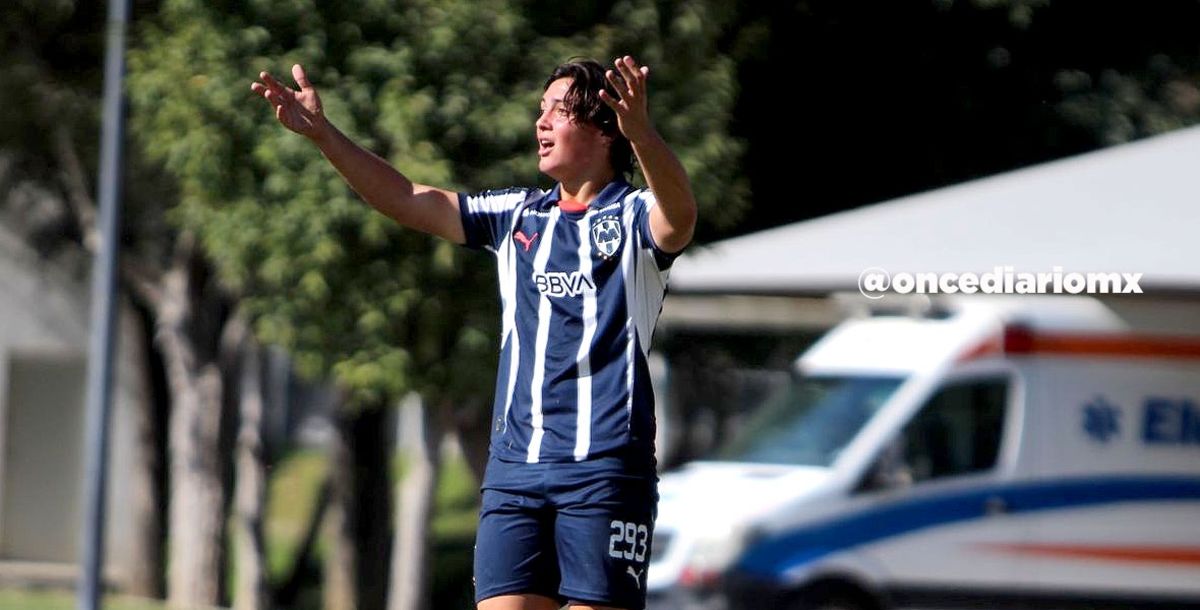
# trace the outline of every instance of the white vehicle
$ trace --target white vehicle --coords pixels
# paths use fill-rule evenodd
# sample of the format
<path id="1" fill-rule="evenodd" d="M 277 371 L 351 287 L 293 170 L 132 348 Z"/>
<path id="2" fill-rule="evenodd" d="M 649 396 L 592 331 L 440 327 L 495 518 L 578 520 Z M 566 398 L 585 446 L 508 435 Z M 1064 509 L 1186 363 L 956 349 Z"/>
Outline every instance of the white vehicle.
<path id="1" fill-rule="evenodd" d="M 855 610 L 896 608 L 1200 608 L 1200 307 L 1193 303 L 1128 299 L 1105 303 L 1085 297 L 1006 297 L 951 298 L 933 303 L 920 315 L 880 315 L 843 321 L 799 358 L 791 386 L 759 410 L 738 438 L 713 461 L 695 462 L 663 478 L 648 587 L 651 607 Z"/>

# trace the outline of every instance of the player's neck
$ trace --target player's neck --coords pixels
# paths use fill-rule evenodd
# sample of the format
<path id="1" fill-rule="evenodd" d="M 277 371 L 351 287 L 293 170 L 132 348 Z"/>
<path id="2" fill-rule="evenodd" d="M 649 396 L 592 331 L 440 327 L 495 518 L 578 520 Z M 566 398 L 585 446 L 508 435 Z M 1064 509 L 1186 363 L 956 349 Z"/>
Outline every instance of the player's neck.
<path id="1" fill-rule="evenodd" d="M 585 205 L 589 205 L 609 183 L 613 181 L 616 176 L 612 170 L 607 168 L 603 171 L 599 172 L 592 176 L 582 177 L 571 180 L 565 179 L 560 181 L 560 198 L 564 200 L 573 200 Z"/>

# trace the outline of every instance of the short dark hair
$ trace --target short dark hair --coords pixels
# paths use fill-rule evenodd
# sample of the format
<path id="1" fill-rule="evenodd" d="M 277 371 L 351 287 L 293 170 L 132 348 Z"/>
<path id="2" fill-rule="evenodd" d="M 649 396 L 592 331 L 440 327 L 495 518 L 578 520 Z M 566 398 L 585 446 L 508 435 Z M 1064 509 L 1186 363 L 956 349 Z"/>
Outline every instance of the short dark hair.
<path id="1" fill-rule="evenodd" d="M 573 80 L 563 101 L 573 121 L 593 125 L 612 138 L 609 154 L 609 160 L 615 172 L 621 175 L 632 174 L 634 159 L 631 144 L 619 129 L 615 112 L 598 96 L 602 88 L 614 99 L 620 99 L 619 94 L 605 76 L 605 70 L 600 63 L 592 59 L 576 57 L 556 67 L 544 84 L 544 91 L 557 79 L 568 78 Z"/>

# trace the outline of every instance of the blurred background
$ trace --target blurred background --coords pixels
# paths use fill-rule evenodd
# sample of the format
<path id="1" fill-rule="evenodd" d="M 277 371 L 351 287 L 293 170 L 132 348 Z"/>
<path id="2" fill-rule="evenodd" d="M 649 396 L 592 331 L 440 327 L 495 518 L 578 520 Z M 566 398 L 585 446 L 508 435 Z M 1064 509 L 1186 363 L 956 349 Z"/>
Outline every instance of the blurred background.
<path id="1" fill-rule="evenodd" d="M 1200 119 L 1200 2 L 1105 2 L 1045 0 L 944 0 L 821 2 L 447 0 L 331 2 L 312 0 L 132 0 L 128 34 L 117 367 L 113 411 L 105 577 L 111 608 L 363 609 L 469 608 L 478 481 L 486 456 L 499 323 L 491 258 L 397 228 L 358 200 L 311 144 L 281 128 L 248 86 L 265 69 L 290 83 L 289 66 L 302 63 L 338 127 L 419 182 L 467 191 L 521 184 L 551 186 L 537 171 L 533 125 L 544 79 L 553 66 L 575 55 L 607 60 L 626 52 L 651 68 L 651 115 L 690 173 L 701 209 L 697 243 L 681 264 L 655 340 L 661 471 L 715 455 L 771 392 L 786 385 L 796 356 L 851 312 L 843 296 L 867 265 L 905 265 L 909 243 L 874 249 L 888 223 L 864 224 L 854 240 L 818 233 L 831 213 L 871 213 L 871 206 L 1182 129 L 1164 159 L 1200 152 L 1198 135 L 1183 129 Z M 95 200 L 107 4 L 66 0 L 7 0 L 0 8 L 0 332 L 0 608 L 69 608 L 77 571 L 83 488 L 83 411 L 90 262 L 97 245 Z M 1047 252 L 1039 267 L 1077 262 L 1081 271 L 1140 271 L 1153 295 L 1187 305 L 1200 285 L 1186 263 L 1198 253 L 1185 235 L 1199 225 L 1194 187 L 1178 173 L 1161 199 L 1130 197 L 1092 207 L 1090 197 L 976 201 L 967 196 L 955 213 L 920 216 L 948 232 L 963 229 L 977 209 L 1012 222 L 983 228 L 1002 233 L 1012 252 Z M 1091 239 L 1080 248 L 1057 251 L 1037 212 L 1062 203 Z M 744 249 L 765 254 L 748 264 L 797 271 L 789 280 L 720 276 L 723 255 Z M 1111 237 L 1101 235 L 1117 211 L 1154 223 Z M 987 272 L 1009 250 L 983 250 L 961 268 Z M 960 251 L 933 238 L 912 241 L 948 261 Z M 1200 334 L 1200 322 L 1176 307 L 1174 329 Z M 1058 182 L 1062 194 L 1089 177 L 1068 172 Z M 845 256 L 847 263 L 817 269 L 808 263 Z M 786 226 L 797 233 L 759 233 Z"/>

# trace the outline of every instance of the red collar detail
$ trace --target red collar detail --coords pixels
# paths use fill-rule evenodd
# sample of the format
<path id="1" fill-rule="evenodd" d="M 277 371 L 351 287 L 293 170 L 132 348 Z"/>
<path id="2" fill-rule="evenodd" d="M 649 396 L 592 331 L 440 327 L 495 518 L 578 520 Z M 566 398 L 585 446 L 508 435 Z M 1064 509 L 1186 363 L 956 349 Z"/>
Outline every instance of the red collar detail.
<path id="1" fill-rule="evenodd" d="M 582 212 L 586 210 L 588 206 L 585 204 L 572 199 L 561 199 L 558 203 L 561 210 L 565 212 Z"/>

